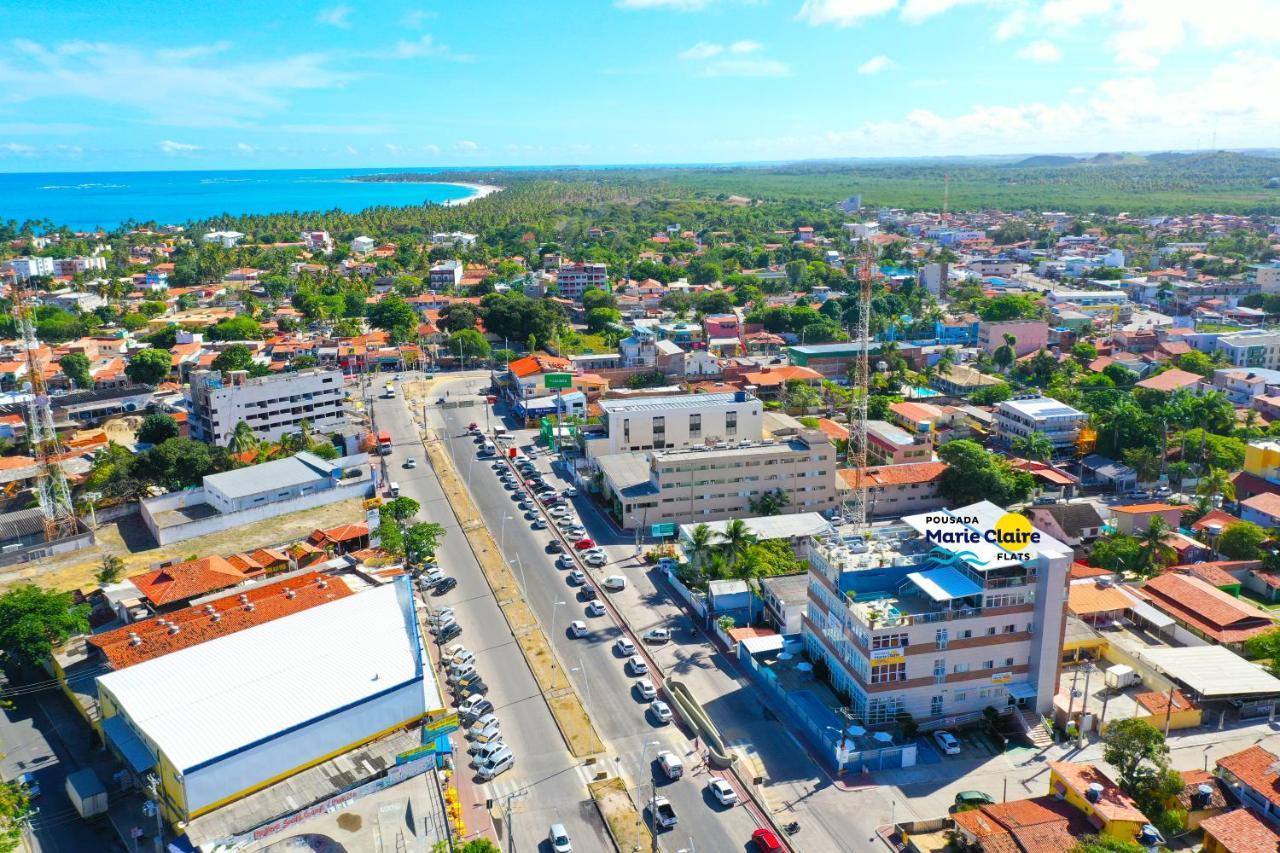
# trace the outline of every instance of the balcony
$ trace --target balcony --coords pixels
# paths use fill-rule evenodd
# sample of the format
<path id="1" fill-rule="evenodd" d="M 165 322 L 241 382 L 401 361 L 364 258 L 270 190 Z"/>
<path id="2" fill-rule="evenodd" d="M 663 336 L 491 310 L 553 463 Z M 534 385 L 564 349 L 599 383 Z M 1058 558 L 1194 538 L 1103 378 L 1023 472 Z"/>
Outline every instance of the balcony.
<path id="1" fill-rule="evenodd" d="M 904 588 L 897 593 L 888 592 L 864 594 L 854 597 L 848 596 L 849 612 L 869 630 L 900 628 L 981 617 L 980 595 L 948 602 L 951 606 L 943 606 L 926 596 L 907 593 L 905 588 L 914 584 L 904 584 Z"/>

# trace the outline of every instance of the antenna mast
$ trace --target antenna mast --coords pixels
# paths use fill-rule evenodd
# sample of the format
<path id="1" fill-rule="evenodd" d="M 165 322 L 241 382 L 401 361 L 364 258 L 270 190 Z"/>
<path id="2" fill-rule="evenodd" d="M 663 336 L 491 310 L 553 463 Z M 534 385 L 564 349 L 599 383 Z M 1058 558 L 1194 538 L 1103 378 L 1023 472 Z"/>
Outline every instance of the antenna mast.
<path id="1" fill-rule="evenodd" d="M 43 517 L 46 541 L 53 541 L 71 536 L 78 532 L 78 525 L 67 482 L 57 457 L 61 450 L 54 426 L 51 405 L 43 371 L 45 363 L 35 329 L 33 300 L 29 291 L 15 283 L 13 288 L 15 316 L 25 352 L 30 381 L 30 399 L 28 404 L 29 440 L 37 466 L 36 483 L 34 489 Z"/>
<path id="2" fill-rule="evenodd" d="M 872 286 L 877 255 L 875 246 L 868 240 L 863 240 L 859 248 L 858 280 L 859 284 L 858 318 L 854 333 L 861 350 L 860 357 L 855 360 L 852 402 L 850 442 L 848 450 L 849 463 L 854 467 L 854 485 L 851 512 L 853 525 L 858 529 L 866 528 L 868 516 L 868 490 L 867 483 L 868 445 L 867 429 L 868 419 L 870 321 Z"/>

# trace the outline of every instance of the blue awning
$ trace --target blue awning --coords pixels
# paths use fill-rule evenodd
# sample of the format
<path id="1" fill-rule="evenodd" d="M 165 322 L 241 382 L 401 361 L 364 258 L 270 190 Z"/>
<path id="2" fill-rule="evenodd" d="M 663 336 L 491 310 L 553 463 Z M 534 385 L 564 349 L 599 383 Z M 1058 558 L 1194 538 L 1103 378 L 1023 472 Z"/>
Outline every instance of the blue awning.
<path id="1" fill-rule="evenodd" d="M 953 567 L 949 566 L 920 572 L 912 572 L 906 577 L 932 599 L 940 602 L 980 594 L 983 590 L 974 581 Z"/>
<path id="2" fill-rule="evenodd" d="M 1029 700 L 1034 699 L 1037 695 L 1037 690 L 1033 685 L 1027 682 L 1012 684 L 1007 687 L 1008 695 L 1016 699 L 1022 699 Z"/>
<path id="3" fill-rule="evenodd" d="M 140 775 L 152 769 L 156 764 L 156 758 L 120 714 L 102 720 L 102 728 L 107 740 L 120 755 L 133 772 Z"/>

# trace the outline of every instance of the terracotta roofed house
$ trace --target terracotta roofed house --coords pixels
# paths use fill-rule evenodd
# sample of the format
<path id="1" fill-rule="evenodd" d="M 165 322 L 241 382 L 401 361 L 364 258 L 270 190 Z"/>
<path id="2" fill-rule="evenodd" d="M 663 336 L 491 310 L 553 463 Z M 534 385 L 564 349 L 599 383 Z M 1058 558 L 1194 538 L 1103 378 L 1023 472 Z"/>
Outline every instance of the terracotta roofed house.
<path id="1" fill-rule="evenodd" d="M 1264 527 L 1271 527 L 1280 526 L 1280 495 L 1272 493 L 1261 493 L 1240 502 L 1241 516 L 1242 520 L 1249 521 Z"/>
<path id="2" fill-rule="evenodd" d="M 150 601 L 158 608 L 163 608 L 186 603 L 190 599 L 231 587 L 261 575 L 261 571 L 248 571 L 238 568 L 223 557 L 216 555 L 164 567 L 129 577 L 129 581 Z"/>
<path id="3" fill-rule="evenodd" d="M 1063 795 L 1067 802 L 1086 813 L 1102 835 L 1124 841 L 1133 841 L 1144 826 L 1149 822 L 1132 797 L 1123 791 L 1093 764 L 1050 761 L 1050 791 Z"/>
<path id="4" fill-rule="evenodd" d="M 1136 387 L 1163 392 L 1170 393 L 1180 390 L 1194 391 L 1204 380 L 1201 375 L 1176 368 L 1172 368 L 1161 373 L 1135 383 Z"/>
<path id="5" fill-rule="evenodd" d="M 938 491 L 942 477 L 949 467 L 948 463 L 937 461 L 867 467 L 863 481 L 868 491 L 868 514 L 874 516 L 892 515 L 897 517 L 910 512 L 919 512 L 942 507 L 947 501 Z M 845 468 L 838 470 L 840 490 L 855 489 L 859 483 L 857 469 Z"/>
<path id="6" fill-rule="evenodd" d="M 971 846 L 985 853 L 1061 853 L 1074 847 L 1078 839 L 1095 831 L 1086 816 L 1068 803 L 1051 796 L 1033 798 L 983 806 L 977 809 L 956 812 L 953 816 L 957 833 Z"/>
<path id="7" fill-rule="evenodd" d="M 1272 826 L 1259 819 L 1251 809 L 1237 809 L 1204 819 L 1199 826 L 1203 833 L 1202 853 L 1277 853 L 1280 849 L 1280 834 Z"/>
<path id="8" fill-rule="evenodd" d="M 1195 634 L 1223 645 L 1238 649 L 1248 639 L 1276 627 L 1269 613 L 1238 599 L 1195 577 L 1174 573 L 1167 573 L 1148 580 L 1141 589 L 1150 602 Z"/>
<path id="9" fill-rule="evenodd" d="M 1280 757 L 1257 744 L 1219 759 L 1215 763 L 1221 775 L 1244 805 L 1253 809 L 1273 823 L 1280 824 Z"/>

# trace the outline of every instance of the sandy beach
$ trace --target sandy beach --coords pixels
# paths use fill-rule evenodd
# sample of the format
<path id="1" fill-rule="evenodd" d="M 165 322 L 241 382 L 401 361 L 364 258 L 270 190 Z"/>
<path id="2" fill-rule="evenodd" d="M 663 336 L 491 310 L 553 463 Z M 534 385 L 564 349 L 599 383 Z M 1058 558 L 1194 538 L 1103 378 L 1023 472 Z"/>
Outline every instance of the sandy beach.
<path id="1" fill-rule="evenodd" d="M 466 198 L 447 201 L 443 204 L 450 206 L 462 205 L 504 189 L 498 186 L 479 184 L 460 182 L 446 182 L 452 185 L 464 187 L 472 190 L 474 194 Z"/>

